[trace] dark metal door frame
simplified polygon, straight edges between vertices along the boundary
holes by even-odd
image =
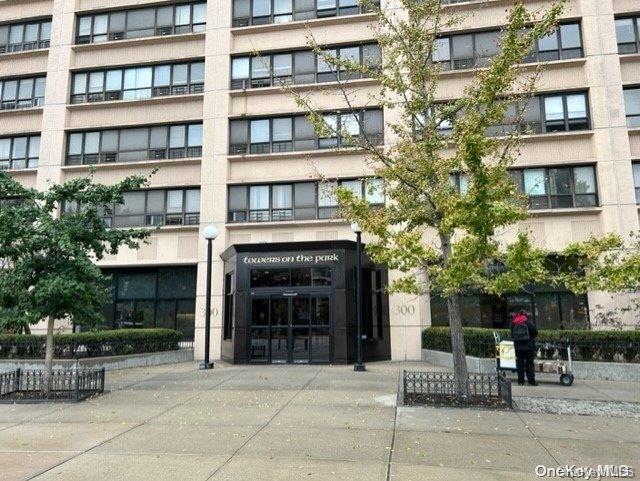
[[[329,331],[329,357],[325,363],[331,362],[331,354],[333,349],[332,336],[333,327],[331,320],[331,308],[332,298],[331,291],[322,292],[316,289],[306,289],[294,290],[288,288],[286,289],[270,289],[266,292],[252,293],[248,298],[248,306],[249,310],[248,314],[249,324],[247,340],[247,362],[259,364],[308,364],[313,363],[312,356],[311,334],[313,327],[310,320],[308,325],[306,326],[308,338],[307,351],[307,359],[294,361],[293,356],[293,299],[305,297],[309,300],[308,309],[311,314],[311,300],[315,298],[326,298],[329,305],[329,317],[328,321]],[[253,327],[251,323],[253,319],[253,301],[257,299],[268,299],[268,348],[267,357],[264,362],[253,360],[251,354]],[[273,307],[273,299],[287,299],[287,353],[285,361],[273,361],[272,344],[272,337],[274,326],[272,323]]]

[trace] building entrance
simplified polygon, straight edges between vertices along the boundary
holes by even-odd
[[[350,241],[319,241],[311,242],[241,244],[230,246],[220,255],[224,262],[224,301],[222,319],[221,359],[234,363],[341,364],[355,362],[357,348],[356,297],[355,287],[357,258],[357,244]],[[386,270],[377,266],[365,255],[363,259],[363,353],[365,361],[390,359],[390,339],[388,298],[384,290],[388,278]]]
[[[284,291],[280,293],[251,295],[250,362],[277,363],[328,363],[330,359],[330,294],[293,291]]]

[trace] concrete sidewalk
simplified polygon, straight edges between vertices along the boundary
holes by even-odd
[[[367,373],[354,373],[351,366],[217,366],[214,371],[198,372],[192,363],[111,372],[107,377],[109,394],[81,404],[0,405],[0,480],[15,481],[24,479],[72,481],[121,480],[161,481],[166,480],[361,480],[491,480],[536,479],[535,466],[618,464],[635,464],[640,458],[640,419],[533,414],[477,410],[396,407],[401,369],[428,369],[424,363],[370,363]],[[633,383],[578,382],[571,388],[550,385],[514,388],[514,393],[529,396],[579,396],[589,399],[640,401],[640,386]]]

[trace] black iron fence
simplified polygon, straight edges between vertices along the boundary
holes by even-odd
[[[9,402],[42,400],[53,401],[69,401],[78,402],[94,395],[104,392],[105,378],[105,369],[53,370],[50,381],[50,388],[46,390],[46,378],[45,371],[39,370],[24,370],[19,368],[15,370],[0,373],[0,400]]]
[[[403,371],[403,397],[405,405],[416,404],[448,404],[457,405],[461,404],[478,405],[488,405],[513,407],[511,383],[502,373],[481,374],[473,373],[468,374],[467,384],[468,388],[468,399],[460,400],[457,395],[457,383],[453,373],[447,372]]]

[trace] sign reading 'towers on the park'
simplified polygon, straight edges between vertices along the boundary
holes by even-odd
[[[340,262],[340,259],[338,253],[332,253],[304,254],[305,253],[286,255],[271,255],[249,256],[244,257],[242,261],[245,264],[251,265],[266,264],[314,264]]]

